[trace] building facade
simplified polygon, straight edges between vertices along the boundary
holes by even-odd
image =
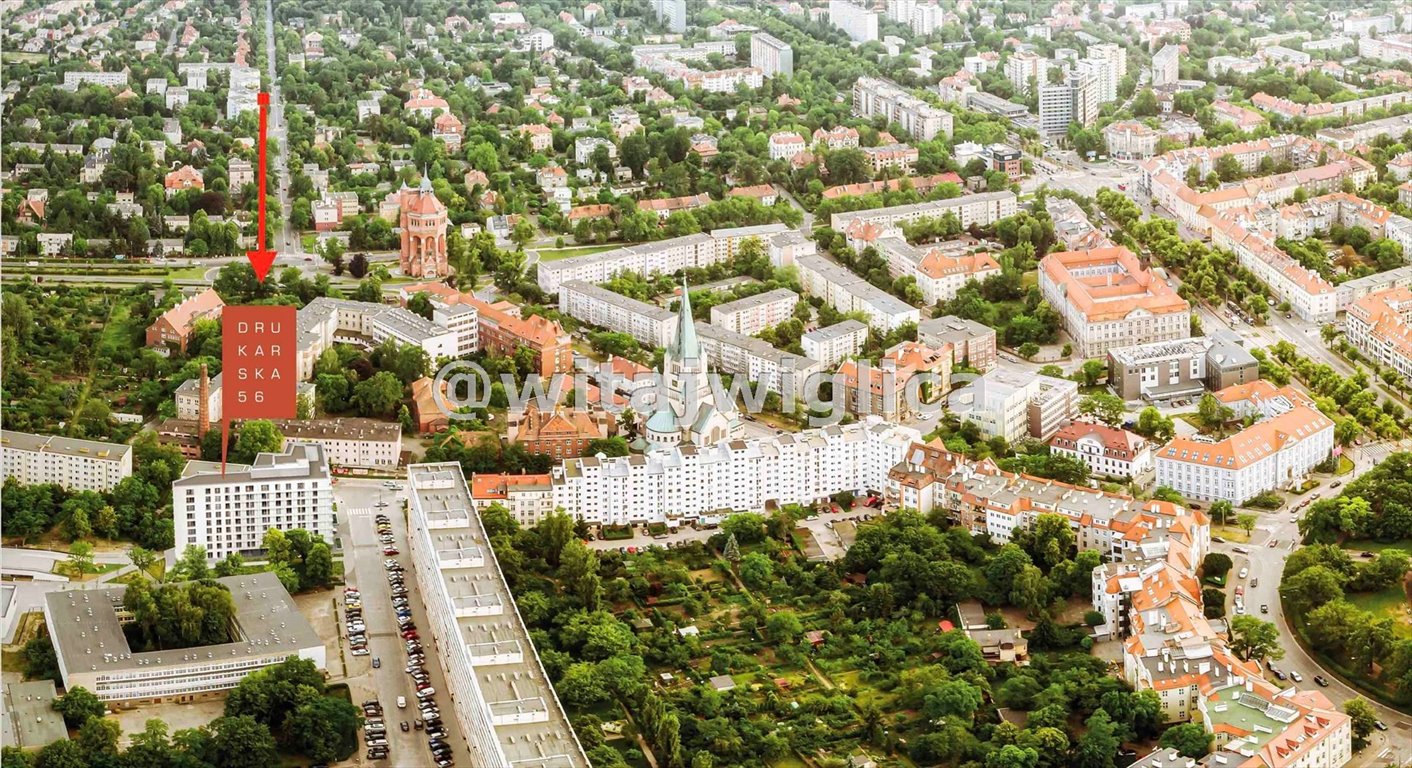
[[[757,32],[751,35],[751,66],[759,69],[763,77],[769,78],[781,75],[792,76],[794,71],[792,46],[767,33]]]
[[[56,484],[70,491],[109,491],[123,479],[132,475],[132,448],[128,445],[2,430],[0,434],[0,456],[3,460],[5,478],[14,478],[23,485]]]
[[[415,278],[438,278],[451,274],[447,256],[447,235],[448,215],[445,207],[432,191],[431,183],[424,170],[420,186],[415,190],[404,188],[399,193],[401,239],[400,266],[403,276]]]
[[[1153,469],[1150,445],[1141,437],[1125,430],[1091,422],[1075,421],[1061,428],[1049,441],[1051,452],[1057,455],[1065,455],[1083,462],[1095,477],[1135,478]]]
[[[1089,250],[1052,253],[1042,259],[1039,270],[1041,291],[1045,299],[1064,319],[1065,328],[1074,341],[1077,354],[1084,358],[1104,357],[1111,348],[1187,338],[1190,334],[1190,305],[1165,282],[1143,267],[1135,255],[1122,246]]]

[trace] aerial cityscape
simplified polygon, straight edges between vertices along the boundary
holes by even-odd
[[[417,0],[0,0],[0,768],[1412,768],[1412,3],[1399,0]]]

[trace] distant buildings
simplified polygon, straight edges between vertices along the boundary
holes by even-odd
[[[845,33],[855,44],[879,40],[879,14],[875,11],[846,0],[830,0],[828,7],[828,17],[831,24]]]
[[[538,315],[523,316],[519,307],[506,301],[490,303],[439,282],[429,282],[399,287],[399,297],[403,304],[419,293],[427,293],[432,301],[434,325],[451,333],[456,344],[454,357],[483,349],[511,358],[522,348],[530,349],[537,358],[539,375],[545,377],[572,371],[572,340],[557,321]]]
[[[1067,132],[1069,125],[1076,123],[1087,128],[1097,118],[1099,106],[1099,79],[1094,73],[1075,71],[1069,73],[1062,82],[1057,84],[1041,83],[1039,87],[1039,120],[1041,132],[1050,135],[1062,135]]]
[[[855,83],[853,89],[853,114],[863,117],[883,116],[890,123],[897,123],[908,133],[920,141],[928,141],[940,135],[950,137],[952,133],[953,117],[949,111],[931,104],[922,99],[912,95],[894,83],[877,78],[861,77]],[[831,0],[837,4],[843,0]]]
[[[1397,287],[1372,293],[1362,297],[1348,307],[1346,318],[1346,334],[1350,342],[1362,352],[1378,362],[1396,371],[1406,380],[1412,381],[1412,291],[1405,287]]]
[[[208,288],[182,301],[162,314],[146,330],[146,346],[156,348],[159,354],[167,355],[172,346],[184,355],[189,340],[197,322],[204,319],[219,319],[225,304],[215,290]]]
[[[0,453],[6,478],[14,478],[23,485],[56,484],[71,492],[84,491],[109,491],[123,479],[132,475],[132,449],[129,445],[34,434],[5,430],[0,432]]]
[[[436,278],[450,274],[447,250],[447,234],[448,216],[446,208],[432,191],[430,179],[424,174],[419,186],[415,191],[404,187],[399,193],[399,215],[401,238],[399,266],[403,276],[415,278]]]
[[[1065,328],[1074,341],[1076,354],[1084,358],[1102,357],[1115,347],[1186,338],[1190,335],[1190,305],[1165,282],[1143,267],[1135,255],[1122,246],[1091,250],[1050,253],[1042,259],[1039,270],[1041,290],[1046,300],[1063,317]]]
[[[611,251],[539,263],[538,280],[540,288],[548,294],[557,293],[564,282],[578,280],[596,284],[604,282],[620,272],[631,271],[646,275],[655,273],[670,274],[689,267],[701,267],[731,259],[744,242],[755,239],[765,242],[775,235],[789,231],[782,223],[757,226],[719,229],[703,233],[619,248]]]
[[[314,366],[322,352],[336,343],[350,343],[374,347],[388,339],[422,349],[433,362],[441,358],[456,358],[459,348],[458,334],[405,309],[377,303],[317,297],[298,312],[298,368],[300,380],[309,380],[313,375]]]
[[[783,287],[710,307],[710,325],[747,335],[754,335],[767,328],[772,327],[790,318],[799,298],[798,294]]]
[[[793,52],[790,45],[767,33],[757,32],[751,36],[751,66],[759,69],[763,77],[769,78],[781,75],[792,76],[794,71]]]
[[[1169,43],[1162,48],[1153,56],[1152,71],[1152,87],[1157,88],[1175,86],[1179,78],[1179,64],[1180,50],[1179,46]]]
[[[671,32],[680,34],[686,32],[687,16],[687,0],[651,0],[651,6],[657,20],[665,26]]]
[[[950,347],[953,351],[953,367],[985,372],[995,366],[997,358],[996,333],[994,329],[974,321],[947,315],[921,321],[918,326],[918,340],[930,347],[939,349]]]
[[[178,552],[191,545],[204,546],[208,562],[218,561],[233,553],[248,554],[262,550],[264,533],[271,529],[283,530],[304,529],[332,543],[336,537],[329,466],[322,448],[316,445],[291,443],[282,453],[260,453],[251,465],[227,464],[224,475],[218,462],[189,462],[181,478],[172,483],[175,546]]]
[[[1239,505],[1267,491],[1294,486],[1316,466],[1330,458],[1334,447],[1334,424],[1304,394],[1290,387],[1277,388],[1263,380],[1228,388],[1215,393],[1218,400],[1233,410],[1236,420],[1254,416],[1256,423],[1220,441],[1199,437],[1178,437],[1156,452],[1157,484],[1175,490],[1186,498],[1205,501],[1225,500]]]

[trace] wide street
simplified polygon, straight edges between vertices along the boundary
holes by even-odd
[[[1355,691],[1321,668],[1297,643],[1283,613],[1278,591],[1285,560],[1296,546],[1299,538],[1296,514],[1288,508],[1277,511],[1259,512],[1259,520],[1248,544],[1213,543],[1212,550],[1227,553],[1234,563],[1228,582],[1228,595],[1233,596],[1235,586],[1244,585],[1246,606],[1248,613],[1278,626],[1285,657],[1273,665],[1287,674],[1291,671],[1298,671],[1304,679],[1299,688],[1319,688],[1314,681],[1314,675],[1324,675],[1330,686],[1320,689],[1337,705],[1357,696]],[[1412,760],[1412,717],[1370,700],[1382,721],[1389,726],[1389,731],[1374,731],[1369,745],[1348,764],[1356,768],[1400,765]],[[1371,450],[1355,453],[1355,473],[1339,478],[1345,483],[1372,467],[1385,453],[1379,448],[1368,446]],[[1313,491],[1327,497],[1338,493],[1326,483]],[[1246,579],[1237,578],[1242,567],[1250,569]],[[1269,614],[1260,613],[1261,605],[1268,606]],[[1238,547],[1248,551],[1248,555],[1233,551]],[[1232,614],[1233,605],[1228,605],[1228,616]]]
[[[339,621],[340,649],[345,655],[354,704],[376,697],[382,703],[391,750],[390,761],[373,763],[365,759],[365,749],[360,745],[354,763],[414,768],[431,764],[424,731],[410,730],[403,734],[398,724],[420,717],[410,677],[405,670],[407,658],[394,615],[383,555],[375,524],[375,514],[384,513],[391,519],[396,544],[401,554],[395,557],[402,565],[414,622],[424,631],[428,624],[409,553],[405,512],[405,482],[396,489],[384,487],[385,480],[339,478],[335,487],[346,582],[360,589],[370,655],[352,657],[347,646],[343,621]],[[444,671],[433,648],[427,647],[428,671],[441,710],[448,743],[454,745],[457,765],[472,765],[452,710],[452,696],[446,685]],[[407,709],[399,709],[396,704],[398,695],[407,698]],[[380,659],[380,669],[372,669],[372,659]]]

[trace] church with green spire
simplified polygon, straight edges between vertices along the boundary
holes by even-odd
[[[641,431],[643,441],[637,446],[646,451],[664,450],[681,445],[705,446],[740,437],[744,428],[739,413],[732,404],[718,405],[710,380],[707,357],[698,339],[687,284],[683,282],[675,338],[664,352],[663,364],[657,394]]]

